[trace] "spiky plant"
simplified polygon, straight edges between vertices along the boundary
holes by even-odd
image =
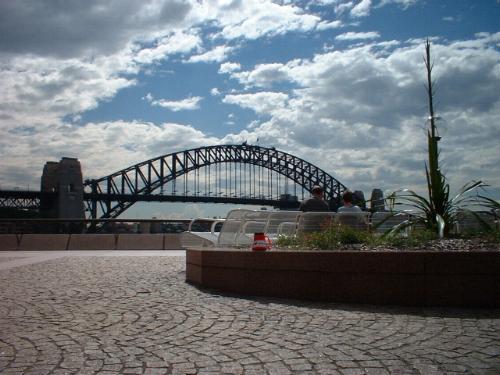
[[[418,222],[423,223],[426,228],[436,231],[440,237],[447,235],[456,223],[458,212],[470,205],[478,204],[477,198],[468,195],[471,191],[485,186],[482,181],[472,181],[463,186],[456,196],[450,199],[450,188],[445,176],[440,172],[439,159],[440,154],[438,144],[441,138],[438,134],[436,123],[437,118],[434,113],[433,101],[434,93],[434,83],[432,79],[433,64],[430,55],[430,43],[427,39],[425,47],[426,53],[424,59],[427,75],[427,88],[430,128],[427,132],[428,144],[428,160],[425,165],[428,193],[428,198],[424,197],[409,189],[402,189],[392,194],[388,199],[397,199],[395,204],[409,206],[417,210],[415,215],[408,221],[394,228],[393,232],[415,224]]]

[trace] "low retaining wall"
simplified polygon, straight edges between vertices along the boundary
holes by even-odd
[[[116,239],[117,235],[113,234],[71,234],[67,250],[93,250],[112,249],[116,249]]]
[[[169,233],[167,234],[0,234],[0,251],[29,250],[175,250],[182,249],[180,242],[180,234],[173,234]]]
[[[14,234],[0,234],[0,250],[4,251],[8,251],[17,250],[19,241],[20,239],[20,235]]]
[[[181,233],[168,233],[164,234],[164,250],[176,250],[183,249],[182,245],[181,244]]]
[[[121,250],[163,250],[164,246],[164,236],[161,234],[120,234],[117,239],[116,249]]]
[[[69,234],[23,234],[21,237],[20,242],[18,246],[18,250],[26,251],[37,250],[66,250],[69,242]]]
[[[224,291],[259,296],[279,297],[348,303],[385,304],[417,306],[496,307],[500,307],[500,252],[427,252],[423,251],[393,252],[313,251],[280,251],[256,252],[234,249],[188,249],[186,253],[186,281],[199,285]]]

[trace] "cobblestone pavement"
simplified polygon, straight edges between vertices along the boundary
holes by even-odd
[[[199,289],[185,283],[185,257],[93,257],[57,257],[38,263],[0,270],[0,374],[312,374],[500,374],[500,310],[423,309],[330,304],[259,298],[246,298]]]

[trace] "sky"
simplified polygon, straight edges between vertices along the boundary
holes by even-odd
[[[488,194],[500,200],[500,0],[219,0],[66,0],[0,0],[0,189],[38,190],[44,162],[73,156],[81,161],[84,178],[99,178],[153,157],[202,146],[246,142],[285,151],[316,165],[353,190],[362,190],[368,198],[375,187],[387,192],[406,187],[425,193],[426,134],[428,111],[425,85],[424,46],[427,37],[431,42],[435,84],[435,107],[440,135],[442,170],[454,192],[470,180],[482,180],[490,185]],[[169,217],[224,216],[231,205],[185,204],[154,204],[133,205],[125,214],[131,217]]]

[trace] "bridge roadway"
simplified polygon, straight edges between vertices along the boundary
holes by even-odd
[[[0,252],[0,374],[9,374],[302,374],[481,374],[492,375],[500,373],[500,310],[431,309],[348,305],[262,298],[247,298],[200,289],[185,283],[185,256],[183,251],[83,251],[36,252]]]

